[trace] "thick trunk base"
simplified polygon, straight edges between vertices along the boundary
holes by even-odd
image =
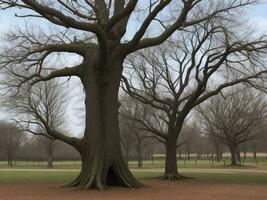
[[[231,162],[231,166],[241,166],[241,164],[236,162]]]
[[[81,190],[92,189],[106,190],[108,187],[113,186],[117,186],[131,188],[138,188],[142,186],[143,186],[131,173],[123,159],[124,158],[119,158],[121,159],[118,159],[114,162],[109,164],[105,164],[105,165],[101,167],[97,167],[96,162],[95,164],[83,163],[82,168],[82,169],[79,175],[73,182],[66,186],[69,187],[77,187],[81,189]]]
[[[13,167],[13,160],[8,160],[8,165],[9,167]]]
[[[48,158],[47,163],[47,168],[51,168],[49,169],[54,168],[53,161],[53,159],[52,158]]]
[[[238,154],[236,148],[237,147],[230,147],[231,159],[231,166],[238,166],[239,165],[238,158]]]
[[[176,181],[182,181],[190,179],[194,179],[192,177],[188,177],[180,174],[178,173],[165,173],[163,176],[159,177],[161,180]]]
[[[47,168],[51,169],[55,167],[54,166],[53,163],[48,163]]]

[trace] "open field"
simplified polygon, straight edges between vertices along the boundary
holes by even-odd
[[[198,160],[192,159],[190,160],[178,160],[177,163],[179,168],[231,168],[233,167],[228,165],[230,165],[230,159],[222,160],[220,162],[209,160]],[[14,168],[46,168],[47,163],[46,162],[34,161],[36,162],[30,161],[16,161],[15,164]],[[72,160],[74,161],[55,161],[54,164],[54,168],[65,169],[79,169],[81,166],[81,161],[76,161]],[[267,159],[263,158],[261,158],[257,160],[257,161],[253,159],[247,159],[242,161],[243,166],[241,166],[241,168],[247,167],[248,168],[252,168],[258,166],[265,166],[266,164],[266,170],[267,168]],[[144,160],[143,163],[143,167],[141,168],[164,168],[165,163],[163,159],[157,159],[153,160]],[[137,161],[130,161],[129,163],[129,167],[132,168],[138,168],[138,166]],[[7,168],[10,166],[8,166],[6,161],[0,161],[0,168]],[[235,167],[240,168],[240,166]]]
[[[185,181],[177,182],[173,182],[161,181],[152,179],[162,174],[157,172],[133,172],[146,186],[140,189],[130,189],[113,187],[109,191],[101,192],[95,190],[85,191],[79,191],[76,189],[67,189],[61,186],[69,182],[76,176],[78,172],[67,172],[63,170],[62,172],[45,171],[41,172],[21,171],[0,171],[0,200],[29,200],[33,199],[44,200],[57,199],[55,200],[72,199],[83,200],[87,199],[102,200],[130,200],[134,199],[155,200],[159,199],[162,200],[168,199],[169,200],[218,200],[232,200],[256,200],[267,199],[266,189],[267,183],[267,174],[241,173],[183,173],[183,175],[194,177],[194,179],[189,179]]]
[[[229,173],[225,172],[217,173],[214,170],[209,173],[206,171],[203,172],[199,171],[182,172],[183,175],[193,178],[185,181],[203,183],[207,182],[210,183],[224,183],[246,184],[267,185],[267,173],[255,173],[251,172],[245,173],[240,170],[235,172]],[[55,171],[51,170],[41,171],[29,171],[31,170],[23,171],[13,171],[15,170],[8,171],[4,171],[0,170],[0,184],[13,183],[45,182],[49,183],[50,182],[67,183],[72,180],[78,175],[78,171],[59,170]],[[148,180],[153,179],[163,174],[159,171],[140,171],[142,170],[137,171],[133,170],[134,175],[139,179],[147,181]]]
[[[135,162],[130,162],[131,169],[134,175],[146,186],[140,189],[130,189],[114,187],[105,192],[100,192],[96,190],[82,191],[75,189],[68,189],[60,186],[65,185],[75,178],[79,172],[80,163],[76,161],[76,166],[73,161],[55,162],[55,169],[47,169],[45,163],[33,166],[21,161],[15,167],[8,167],[5,162],[0,162],[0,200],[51,200],[66,200],[70,199],[85,200],[89,199],[100,200],[131,200],[135,199],[154,200],[218,200],[262,200],[267,199],[266,186],[267,188],[267,166],[264,160],[257,164],[252,162],[248,165],[239,167],[224,166],[222,162],[211,165],[211,161],[200,160],[195,166],[195,161],[186,161],[185,166],[181,165],[179,171],[184,175],[192,178],[184,181],[174,182],[161,181],[155,178],[162,175],[164,163],[162,160],[155,160],[152,165],[151,161],[144,161],[144,168],[137,168]]]

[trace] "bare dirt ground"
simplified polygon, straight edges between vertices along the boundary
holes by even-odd
[[[147,186],[140,189],[130,189],[114,187],[107,191],[101,192],[96,190],[80,191],[76,189],[68,189],[62,188],[60,184],[42,183],[20,183],[0,184],[0,200],[74,200],[116,200],[189,200],[267,200],[266,185],[247,185],[229,184],[225,185],[221,184],[205,184],[192,181],[170,183],[165,181],[158,181],[154,180],[145,182]]]

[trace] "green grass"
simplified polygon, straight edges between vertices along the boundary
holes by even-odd
[[[77,175],[79,173],[75,172],[28,172],[22,171],[24,172],[19,171],[15,172],[11,171],[5,172],[1,171],[0,174],[0,183],[4,183],[23,182],[23,183],[30,182],[69,182],[74,179]]]
[[[220,162],[208,160],[178,160],[177,163],[179,168],[222,168],[229,167],[230,163],[230,160],[220,161]],[[28,161],[30,162],[22,161],[18,161],[13,168],[20,168],[18,169],[30,168],[43,169],[47,168],[46,166],[46,162],[36,162]],[[54,163],[54,168],[59,169],[79,169],[81,166],[81,161],[57,161],[55,162]],[[152,162],[151,160],[147,160],[143,161],[143,168],[147,169],[152,168],[164,168],[165,164],[163,159],[157,159]],[[259,159],[257,164],[254,159],[250,159],[252,160],[247,160],[244,162],[245,166],[238,166],[237,168],[251,167],[255,167],[255,165],[263,165],[263,166],[267,165],[267,159]],[[129,163],[129,167],[132,168],[137,168],[137,161],[130,161]],[[5,161],[0,161],[0,168],[10,168]]]
[[[195,179],[190,179],[186,182],[198,183],[199,184],[205,183],[224,184],[248,184],[267,185],[267,174],[263,174],[255,173],[256,174],[227,173],[222,174],[216,173],[183,173],[183,175],[194,178]],[[69,182],[75,179],[78,174],[77,172],[54,172],[50,171],[46,172],[26,172],[0,171],[0,183],[21,183],[44,182],[51,182],[55,183],[56,182],[64,184]],[[135,176],[142,181],[157,177],[163,174],[154,172],[153,172],[134,172]]]
[[[28,171],[0,171],[0,184],[3,183],[19,183],[40,182],[54,182],[67,183],[75,179],[78,174],[78,172],[58,172],[48,171],[44,172]],[[160,176],[161,175],[160,173],[152,172],[134,172],[135,177],[139,179],[147,179]]]
[[[187,176],[194,177],[195,182],[206,183],[213,183],[232,184],[242,184],[261,185],[267,185],[267,174],[254,173],[254,174],[228,173],[185,173],[183,174]]]
[[[234,167],[229,165],[232,163],[228,160],[217,162],[218,161],[204,160],[178,160],[177,162],[178,168],[227,168],[232,167],[230,168]],[[149,169],[150,168],[164,168],[165,163],[164,160],[154,160],[152,164],[152,161],[143,161],[143,168]],[[255,165],[255,163],[250,162],[246,162],[245,165],[240,166],[236,166],[233,168],[253,168]],[[138,166],[138,165],[137,161],[130,161],[129,163],[129,167],[132,168],[137,168]]]
[[[0,161],[0,169],[7,168],[25,169],[29,168],[30,169],[46,169],[47,167],[47,163],[45,162],[36,162],[28,161],[30,162],[22,161],[17,161],[12,167],[8,166],[6,161]],[[54,164],[54,168],[57,169],[79,169],[81,166],[81,161],[77,161],[76,163],[73,161],[55,161]]]

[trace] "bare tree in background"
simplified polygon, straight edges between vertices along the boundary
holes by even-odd
[[[223,151],[224,146],[225,146],[222,142],[217,136],[214,132],[216,131],[213,126],[206,127],[206,132],[203,133],[199,127],[201,125],[197,124],[202,120],[199,120],[199,115],[195,113],[196,114],[196,118],[194,126],[195,130],[201,135],[202,135],[207,138],[208,142],[211,144],[211,148],[212,154],[213,154],[215,150],[215,157],[218,162],[222,159]],[[206,134],[204,133],[208,132],[211,134]]]
[[[135,149],[137,154],[138,166],[139,168],[143,166],[143,153],[146,147],[153,144],[155,142],[154,139],[153,135],[152,135],[143,128],[142,123],[139,122],[149,117],[149,108],[144,106],[144,105],[134,99],[126,98],[122,101],[122,105],[120,111],[121,118],[124,118],[120,121],[129,129],[127,129],[128,131],[124,137],[126,139],[128,139],[128,143],[130,140],[132,145]]]
[[[118,115],[118,95],[125,57],[138,50],[158,45],[164,42],[174,33],[198,23],[218,18],[223,19],[242,8],[256,3],[258,0],[224,0],[215,2],[210,0],[183,0],[179,1],[167,0],[152,1],[130,0],[67,1],[57,0],[39,1],[25,0],[0,0],[0,10],[15,10],[17,17],[26,18],[28,23],[35,25],[51,25],[51,29],[41,30],[27,26],[15,32],[9,34],[10,43],[1,52],[1,73],[6,73],[15,78],[13,82],[9,80],[8,84],[14,87],[18,87],[27,82],[34,84],[41,81],[46,81],[58,77],[78,77],[83,85],[85,95],[86,125],[83,139],[68,137],[58,131],[52,132],[52,137],[62,140],[73,145],[81,154],[83,164],[79,177],[69,186],[77,186],[82,189],[95,188],[103,190],[109,185],[121,185],[129,187],[136,187],[140,186],[126,165],[121,154]],[[238,49],[247,49],[251,53],[264,46],[262,39],[256,41],[240,41],[235,45],[231,46],[231,52]],[[68,63],[64,63],[59,67],[52,62],[53,55],[58,54],[72,54],[80,58],[80,62],[76,64],[71,63],[68,56]],[[139,16],[140,20],[136,23],[135,16]],[[136,29],[128,28],[137,24]]]
[[[46,137],[40,137],[42,136],[36,138],[36,139],[39,145],[41,146],[45,153],[47,161],[47,166],[48,168],[52,168],[54,167],[53,163],[54,159],[54,155],[53,155],[55,151],[56,150],[58,145],[58,141],[56,140],[51,139]]]
[[[262,96],[252,91],[247,89],[235,88],[229,92],[225,98],[219,95],[209,100],[206,104],[201,107],[197,109],[202,117],[201,124],[201,128],[202,132],[208,134],[212,135],[220,140],[223,144],[227,145],[231,153],[231,164],[234,165],[240,164],[240,153],[241,145],[249,141],[254,140],[259,132],[260,127],[264,126],[264,121],[267,116],[266,102]]]
[[[123,82],[122,87],[130,96],[154,108],[161,115],[157,114],[154,116],[156,123],[143,122],[149,132],[154,134],[166,143],[166,153],[165,178],[172,180],[180,179],[182,177],[177,173],[176,150],[179,136],[185,120],[190,116],[190,112],[198,105],[204,102],[211,97],[218,94],[224,89],[240,83],[245,83],[258,87],[262,84],[257,84],[256,80],[266,77],[265,55],[261,53],[266,51],[266,45],[262,43],[262,38],[250,41],[249,37],[245,36],[240,36],[235,28],[228,25],[224,25],[223,21],[210,19],[181,31],[170,40],[164,44],[156,48],[140,51],[133,55],[128,57],[128,73],[123,78]],[[163,128],[155,127],[154,124],[160,124]]]
[[[132,134],[129,127],[128,124],[127,118],[124,118],[120,116],[120,131],[121,139],[122,151],[124,155],[127,166],[129,163],[129,161],[130,155],[134,141],[134,137],[133,139]]]
[[[215,149],[216,160],[219,161],[222,159],[223,149],[224,145],[221,141],[216,135],[217,134],[209,134],[208,137],[209,140],[213,146],[214,151]]]
[[[184,149],[184,153],[187,154],[186,156],[189,161],[191,157],[190,158],[191,153],[192,153],[197,149],[195,148],[198,140],[198,137],[200,137],[196,132],[194,128],[190,125],[185,123],[181,131],[179,140],[182,141],[183,141],[178,148],[182,148]]]
[[[66,106],[66,92],[63,91],[60,83],[54,80],[44,82],[40,82],[29,88],[27,87],[21,88],[20,93],[15,96],[11,96],[5,100],[4,105],[11,111],[11,115],[16,116],[16,118],[13,117],[14,120],[20,128],[24,131],[41,137],[37,139],[40,144],[44,149],[47,155],[48,167],[53,167],[53,153],[56,147],[57,142],[55,139],[54,134],[57,130],[64,131],[64,125]],[[60,137],[68,137],[63,135]]]
[[[24,137],[24,133],[17,127],[12,123],[8,122],[1,121],[0,124],[0,153],[4,155],[6,157],[9,166],[13,166],[13,163],[15,156],[19,149],[22,144]]]

